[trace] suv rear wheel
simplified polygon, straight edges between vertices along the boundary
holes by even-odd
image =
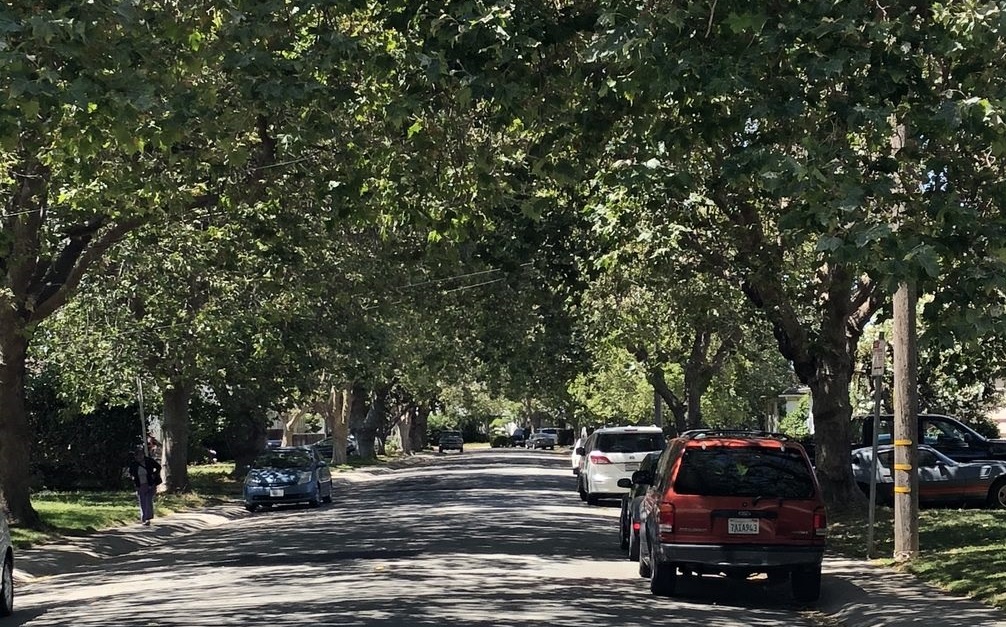
[[[677,579],[676,566],[672,564],[662,563],[657,559],[656,552],[656,547],[652,547],[650,557],[650,590],[654,595],[663,596],[673,596]]]
[[[821,579],[821,565],[804,569],[795,569],[792,574],[791,579],[792,592],[795,599],[799,601],[808,602],[815,601],[820,597]]]

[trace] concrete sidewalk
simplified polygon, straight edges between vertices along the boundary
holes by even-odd
[[[822,596],[816,607],[820,613],[847,627],[900,627],[904,626],[949,627],[981,627],[1006,626],[1006,612],[966,598],[954,596],[918,580],[914,576],[891,569],[875,566],[868,562],[837,557],[828,557],[825,562],[825,577],[822,589]]]

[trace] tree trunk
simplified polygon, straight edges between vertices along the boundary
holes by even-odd
[[[30,503],[30,446],[32,436],[25,409],[24,386],[28,340],[28,332],[15,314],[3,316],[0,320],[0,485],[10,521],[23,527],[37,529],[43,526],[41,519]]]
[[[296,445],[295,438],[295,434],[303,433],[305,429],[304,424],[304,419],[305,411],[303,407],[293,407],[283,418],[284,429],[281,441],[281,445],[287,447]]]
[[[332,385],[327,396],[326,410],[326,416],[333,445],[332,463],[336,465],[343,465],[348,462],[347,453],[349,429],[347,419],[349,413],[346,404],[346,393]]]
[[[652,366],[648,368],[648,379],[656,392],[663,400],[674,417],[674,424],[676,432],[679,434],[688,429],[687,424],[688,408],[670,388],[666,381],[663,369],[656,366]]]
[[[349,407],[348,417],[350,429],[356,433],[358,452],[361,458],[371,460],[376,458],[375,445],[375,429],[369,429],[365,423],[368,414],[367,393],[363,386],[356,384],[345,391],[345,405]]]
[[[815,432],[816,469],[829,510],[834,511],[861,511],[866,502],[864,495],[851,477],[851,422],[852,408],[849,398],[849,390],[851,379],[851,370],[842,367],[837,371],[832,371],[831,377],[818,377],[806,383],[811,387],[813,402],[813,420]]]
[[[427,439],[428,419],[431,412],[431,403],[424,403],[417,406],[410,427],[410,436],[412,443],[412,448],[413,452],[425,450],[428,445]]]
[[[378,442],[378,448],[376,452],[382,455],[386,454],[385,447],[385,438],[383,435],[387,421],[387,411],[388,389],[385,387],[375,391],[373,402],[370,407],[363,422],[363,426],[358,431],[358,438],[362,436],[367,438],[371,443]],[[378,439],[378,435],[383,436]]]
[[[687,385],[688,389],[686,395],[687,408],[686,423],[687,429],[696,429],[702,427],[702,417],[701,402],[704,391],[703,387],[697,381],[689,381]]]
[[[403,414],[399,420],[397,425],[398,429],[399,438],[401,442],[402,452],[405,455],[413,455],[413,451],[411,434],[413,421],[417,411],[416,405],[410,405]]]
[[[171,382],[164,392],[163,450],[164,490],[172,492],[183,492],[189,489],[187,470],[188,458],[189,421],[188,410],[193,387],[191,383],[176,380]]]

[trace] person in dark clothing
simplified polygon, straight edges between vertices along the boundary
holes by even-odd
[[[141,524],[148,526],[154,515],[153,503],[157,485],[161,484],[161,465],[154,459],[146,455],[142,447],[135,451],[134,458],[129,465],[129,473],[135,485],[140,510]]]

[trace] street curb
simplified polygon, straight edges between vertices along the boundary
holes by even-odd
[[[34,547],[15,551],[14,579],[16,583],[27,584],[55,575],[71,572],[78,568],[93,565],[103,560],[128,554],[140,548],[161,544],[170,540],[215,527],[245,516],[247,512],[239,504],[227,504],[176,513],[154,520],[150,526],[132,525],[111,528],[80,536],[64,536]]]

